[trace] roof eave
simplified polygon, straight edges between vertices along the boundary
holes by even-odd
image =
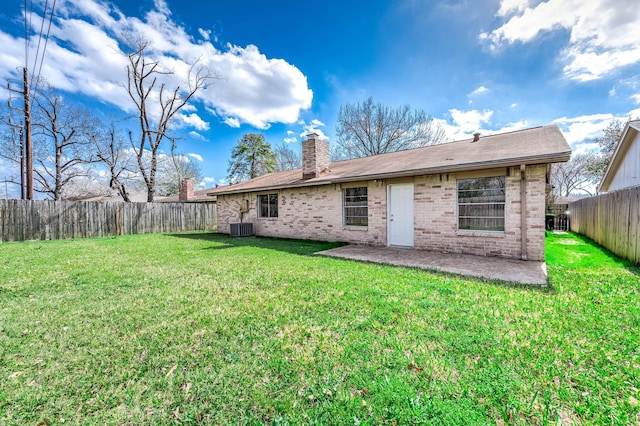
[[[506,160],[499,160],[426,168],[417,169],[375,174],[357,175],[340,178],[314,180],[283,184],[249,188],[210,193],[206,195],[225,195],[258,192],[291,188],[297,188],[336,184],[340,183],[367,180],[395,178],[451,172],[473,171],[490,168],[519,166],[523,164],[527,165],[565,162],[569,160],[572,151],[565,151],[565,152],[536,156],[515,158]]]
[[[640,127],[637,121],[629,121],[623,130],[622,135],[615,148],[605,172],[597,189],[598,192],[608,192],[614,173],[619,167],[622,160],[621,157],[620,151],[626,150],[626,145],[630,144],[633,138],[626,138],[630,134],[630,130],[633,129],[634,135],[640,132]]]

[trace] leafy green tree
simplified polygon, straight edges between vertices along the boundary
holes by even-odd
[[[231,183],[235,183],[257,177],[277,170],[276,163],[276,156],[273,152],[270,144],[265,141],[264,135],[252,133],[253,134],[245,134],[238,142],[237,146],[233,148],[232,153],[227,172],[227,178]]]

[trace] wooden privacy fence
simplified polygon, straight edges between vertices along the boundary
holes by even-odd
[[[576,201],[569,205],[571,230],[584,235],[590,238],[619,256],[640,264],[640,187],[634,187]]]
[[[133,203],[111,202],[55,201],[0,200],[0,242],[34,240],[50,240],[152,233],[216,230],[216,205],[203,203]]]

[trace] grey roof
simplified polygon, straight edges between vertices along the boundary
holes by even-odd
[[[193,194],[193,198],[191,198],[185,202],[196,203],[216,203],[216,195],[210,195],[208,194],[217,189],[218,188],[213,187],[200,190],[195,190]],[[179,195],[167,196],[169,197],[158,198],[154,201],[159,202],[181,202],[179,199]]]
[[[328,170],[322,173],[319,177],[303,180],[301,169],[272,173],[230,186],[220,187],[208,192],[211,195],[217,195],[296,187],[313,186],[344,182],[430,174],[477,170],[496,167],[506,167],[524,164],[542,164],[568,161],[572,151],[556,124],[518,131],[482,137],[476,142],[471,139],[367,157],[331,163]]]

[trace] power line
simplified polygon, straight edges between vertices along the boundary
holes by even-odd
[[[29,44],[28,29],[30,26],[30,20],[28,22],[28,19],[30,19],[30,15],[28,12],[27,5],[27,0],[24,0],[24,33],[25,55],[25,67],[28,66],[28,56]]]
[[[43,11],[40,29],[38,37],[38,41],[37,45],[36,50],[33,67],[32,67],[35,71],[36,65],[38,61],[40,46],[42,39],[46,17],[48,6],[48,0],[46,0],[45,3]]]
[[[31,133],[31,93],[29,79],[29,53],[30,45],[29,32],[32,27],[33,7],[33,0],[27,6],[27,0],[24,0],[25,61],[25,65],[23,69],[23,89],[20,93],[24,95],[24,126],[21,132],[21,155],[24,159],[24,173],[26,184],[22,185],[23,192],[26,186],[26,194],[22,194],[29,200],[33,200],[33,151]],[[42,18],[33,65],[33,70],[37,70],[37,74],[32,74],[36,80],[34,92],[37,92],[41,73],[53,19],[56,1],[57,0],[53,0],[49,15],[49,23],[47,27],[46,37],[44,34],[45,23],[47,19],[49,4],[49,0],[45,0],[44,8],[42,14]],[[39,50],[44,36],[44,45],[41,52]]]
[[[50,13],[48,26],[47,31],[45,38],[45,42],[40,60],[40,64],[38,70],[37,75],[35,78],[35,86],[34,93],[37,93],[40,82],[40,77],[48,43],[51,28],[56,4],[56,0],[53,0]],[[45,4],[45,11],[43,14],[43,24],[46,14],[47,3]],[[35,63],[34,68],[35,70]]]

